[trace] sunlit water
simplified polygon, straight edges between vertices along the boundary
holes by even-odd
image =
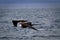
[[[1,7],[0,12],[0,40],[60,40],[60,8],[26,8],[12,9],[2,9]],[[34,30],[30,28],[23,28],[19,27],[19,26],[15,28],[14,26],[13,28],[12,20],[15,19],[25,19],[30,21],[35,24],[36,23],[41,25],[36,25],[32,27],[34,27],[40,31],[38,31]]]

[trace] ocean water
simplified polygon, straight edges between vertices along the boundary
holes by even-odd
[[[8,8],[0,8],[0,40],[60,40],[60,8],[16,8],[12,9]],[[32,22],[34,25],[36,23],[41,25],[38,25],[32,26],[39,30],[39,31],[34,30],[30,28],[25,28],[17,27],[13,27],[12,20],[15,19],[25,19]]]

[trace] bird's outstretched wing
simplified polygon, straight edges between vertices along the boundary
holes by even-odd
[[[39,31],[37,29],[33,27],[28,27],[33,29],[37,31]]]

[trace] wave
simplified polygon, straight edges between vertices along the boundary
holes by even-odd
[[[0,23],[8,23],[8,21],[0,21]]]

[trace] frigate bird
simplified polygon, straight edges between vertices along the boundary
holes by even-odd
[[[35,30],[38,30],[35,28],[31,26],[35,25],[31,23],[33,22],[28,22],[28,20],[12,20],[12,22],[15,28],[16,27],[17,27],[18,22],[22,28],[27,28],[27,27],[31,28]]]

